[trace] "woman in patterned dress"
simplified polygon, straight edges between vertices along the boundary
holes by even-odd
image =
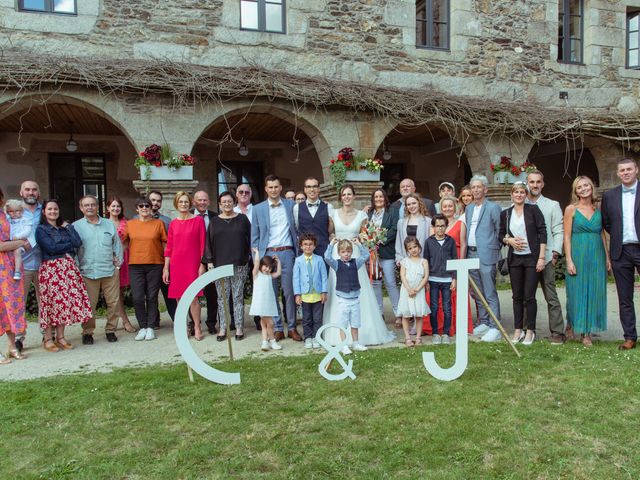
[[[23,280],[14,280],[12,273],[14,269],[14,258],[13,251],[26,245],[29,241],[19,240],[10,241],[10,226],[3,209],[4,205],[4,193],[0,188],[0,336],[6,333],[9,349],[9,356],[19,360],[27,357],[18,351],[15,344],[16,335],[22,335],[26,328],[25,315],[25,308],[23,296]],[[0,366],[11,362],[0,353]]]
[[[91,319],[92,313],[87,291],[79,270],[72,256],[83,243],[72,225],[62,221],[57,200],[52,199],[44,202],[41,221],[37,227],[35,236],[42,253],[42,261],[39,271],[39,287],[41,303],[40,318],[40,326],[45,330],[43,346],[46,351],[54,352],[75,348],[64,337],[65,326],[77,323],[84,323]],[[54,342],[52,338],[54,327],[56,332]]]
[[[115,224],[118,235],[123,245],[123,262],[119,269],[120,283],[120,294],[118,308],[118,316],[122,319],[124,330],[130,333],[134,333],[138,330],[130,323],[124,304],[124,288],[130,285],[129,268],[129,253],[128,244],[125,245],[123,239],[126,231],[127,219],[124,214],[123,204],[121,199],[116,196],[112,196],[107,203],[107,207],[110,220]]]

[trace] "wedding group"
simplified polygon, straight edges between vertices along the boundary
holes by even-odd
[[[176,219],[161,214],[163,194],[154,190],[135,201],[135,214],[128,218],[118,196],[108,199],[106,217],[98,216],[98,199],[88,194],[78,201],[83,217],[71,223],[62,219],[57,199],[41,201],[39,185],[30,179],[21,184],[20,198],[7,199],[0,188],[0,333],[7,336],[8,352],[0,355],[0,365],[27,358],[23,349],[27,328],[24,305],[32,284],[35,289],[39,326],[44,350],[54,353],[75,348],[65,336],[65,326],[81,323],[83,345],[93,345],[96,326],[96,309],[101,293],[107,308],[105,340],[116,343],[119,322],[138,341],[155,340],[160,321],[159,298],[160,293],[173,321],[177,304],[190,284],[209,269],[232,263],[234,275],[206,286],[189,304],[188,332],[197,342],[205,338],[204,328],[221,343],[232,330],[236,341],[245,339],[245,301],[261,338],[261,350],[280,350],[286,337],[309,349],[320,348],[315,336],[322,325],[331,323],[342,328],[325,330],[324,339],[334,345],[344,340],[343,354],[390,342],[396,338],[392,325],[403,333],[406,347],[421,345],[426,334],[434,345],[449,344],[456,332],[456,273],[447,269],[447,260],[477,257],[480,267],[469,274],[481,295],[471,292],[477,307],[469,310],[467,330],[485,343],[502,340],[496,321],[501,319],[496,283],[498,270],[509,276],[512,293],[514,325],[512,340],[529,346],[536,341],[536,290],[540,285],[547,306],[551,344],[560,345],[572,337],[591,347],[594,334],[607,329],[607,271],[614,274],[625,341],[618,348],[635,349],[637,337],[633,295],[635,272],[640,266],[640,196],[637,191],[638,165],[627,157],[616,164],[620,184],[597,198],[593,181],[584,175],[573,179],[570,204],[562,211],[558,202],[543,196],[544,173],[530,170],[525,181],[511,185],[511,205],[504,210],[487,196],[489,182],[484,175],[475,175],[457,194],[453,182],[441,182],[438,202],[420,196],[412,179],[401,180],[399,200],[391,202],[384,188],[374,190],[365,208],[356,208],[356,186],[344,183],[339,190],[339,209],[320,199],[320,180],[306,177],[302,191],[285,191],[277,175],[267,175],[264,180],[265,201],[252,204],[252,186],[244,184],[218,195],[216,212],[206,191],[178,192],[172,200]],[[556,265],[563,254],[566,262],[566,323],[556,289]],[[123,292],[129,286],[137,325],[128,318]],[[393,320],[384,318],[383,287],[390,301]],[[296,326],[301,315],[302,333]]]

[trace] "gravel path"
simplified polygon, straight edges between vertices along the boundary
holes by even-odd
[[[14,361],[8,365],[0,366],[0,380],[22,380],[66,374],[72,374],[92,372],[106,372],[123,367],[131,367],[161,364],[174,364],[182,361],[173,337],[172,323],[167,314],[162,314],[161,329],[157,331],[158,340],[138,342],[134,341],[135,334],[130,334],[121,329],[117,333],[119,339],[118,343],[108,343],[104,335],[105,319],[98,319],[94,346],[83,346],[81,342],[81,327],[76,325],[67,328],[65,337],[77,347],[73,350],[50,353],[40,347],[41,338],[36,324],[30,323],[25,349],[28,358],[23,361]],[[254,355],[258,357],[278,355],[291,356],[308,354],[302,342],[294,342],[288,339],[282,342],[283,349],[278,352],[260,352],[260,333],[256,330],[247,312],[246,319],[245,339],[239,342],[233,339],[234,357],[239,358]],[[215,336],[206,334],[205,338],[199,342],[192,340],[192,345],[204,361],[211,362],[227,358],[228,354],[227,342],[217,342]],[[608,288],[609,322],[609,330],[595,338],[603,340],[622,340],[622,331],[619,321],[617,299],[614,285],[610,284]],[[513,317],[510,291],[499,291],[502,314],[502,322],[509,333],[513,328]],[[549,336],[546,306],[541,293],[538,289],[538,338]],[[396,330],[398,341],[374,348],[399,347],[402,343],[403,337],[401,331]],[[561,305],[565,304],[565,289],[558,289]],[[387,318],[392,318],[390,306],[385,298]],[[636,308],[640,307],[640,302],[636,302]]]

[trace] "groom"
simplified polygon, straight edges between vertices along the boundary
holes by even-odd
[[[304,191],[306,195],[306,201],[294,204],[293,211],[294,221],[298,237],[305,233],[310,233],[314,234],[317,240],[317,244],[314,253],[322,258],[329,244],[329,235],[333,228],[331,219],[334,211],[333,206],[323,201],[319,197],[320,189],[319,191],[320,183],[315,177],[307,177],[304,182]]]
[[[625,158],[617,162],[617,175],[622,184],[604,193],[601,208],[604,228],[610,235],[610,256],[618,294],[620,320],[622,325],[625,341],[618,347],[621,351],[635,348],[637,340],[636,319],[633,297],[634,289],[634,276],[636,269],[640,268],[640,194],[638,194],[638,167],[635,161],[629,158]]]
[[[268,198],[264,201],[254,206],[252,210],[251,231],[251,247],[259,250],[260,259],[266,255],[277,256],[282,266],[281,277],[273,280],[274,291],[277,299],[281,285],[284,293],[288,323],[288,337],[295,341],[303,341],[296,329],[296,308],[293,287],[293,270],[297,247],[296,234],[293,219],[293,202],[280,197],[282,187],[279,178],[272,174],[265,177],[265,191]],[[276,341],[284,339],[284,328],[280,314],[274,318],[275,334]]]

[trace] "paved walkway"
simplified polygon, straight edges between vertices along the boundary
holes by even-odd
[[[14,361],[8,365],[0,366],[0,380],[21,380],[65,374],[93,372],[106,372],[117,368],[161,364],[174,364],[182,361],[173,337],[172,323],[166,314],[162,315],[161,330],[156,331],[158,339],[153,341],[134,342],[134,334],[130,334],[121,329],[117,333],[119,339],[118,343],[107,343],[103,330],[106,319],[98,319],[98,327],[94,336],[95,342],[93,346],[82,346],[81,341],[81,329],[78,325],[67,328],[65,337],[77,347],[73,350],[50,353],[40,347],[41,336],[35,323],[30,323],[25,352],[29,357],[23,361]],[[234,357],[239,358],[254,355],[258,357],[278,355],[303,355],[307,353],[302,342],[294,342],[288,339],[282,342],[283,349],[278,352],[260,352],[260,333],[255,328],[247,312],[246,319],[245,339],[239,342],[233,339]],[[207,334],[201,342],[191,340],[195,349],[204,360],[210,362],[227,358],[228,354],[227,342],[217,342],[215,336]],[[614,285],[608,284],[609,329],[596,338],[603,340],[622,340],[622,332],[619,320],[617,298]],[[509,333],[513,330],[513,317],[511,298],[511,291],[499,291],[502,314],[502,322]],[[538,289],[538,338],[543,338],[549,335],[546,305]],[[374,348],[398,347],[402,343],[403,337],[400,330],[396,330],[398,341]],[[561,303],[565,307],[565,289],[558,290]],[[389,299],[385,299],[386,311],[390,312]],[[387,312],[387,318],[391,319],[392,315]],[[636,302],[637,310],[640,306],[640,302]],[[4,339],[0,339],[0,344],[4,345]],[[389,328],[393,329],[393,325],[389,323]]]

